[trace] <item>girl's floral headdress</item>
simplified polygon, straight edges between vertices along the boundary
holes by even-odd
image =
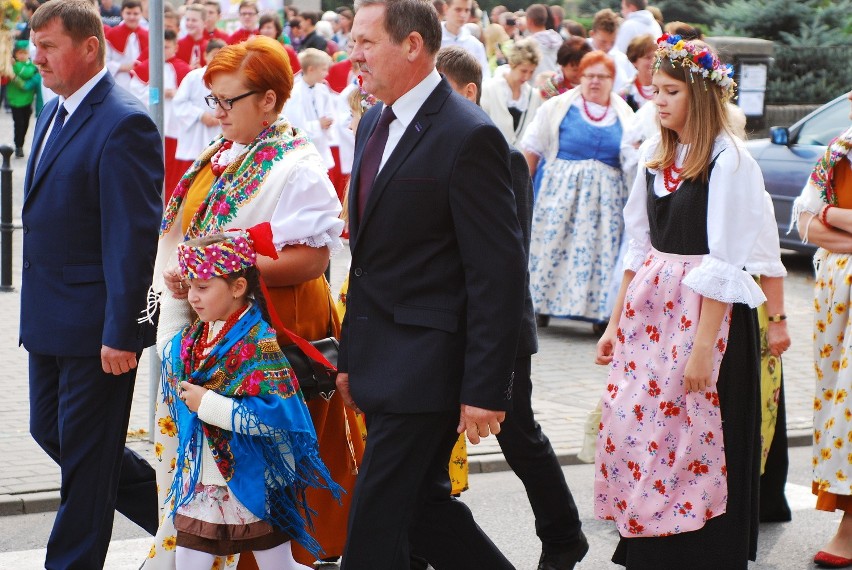
[[[679,64],[692,74],[696,74],[708,79],[722,88],[724,100],[729,100],[733,98],[736,84],[733,78],[734,68],[729,64],[723,64],[713,52],[705,44],[682,40],[680,35],[664,34],[657,41],[655,69],[658,69],[664,58],[668,58],[673,65]]]
[[[270,224],[268,222],[246,230],[236,230],[223,233],[223,239],[214,243],[199,244],[197,239],[178,244],[178,259],[181,278],[186,279],[197,279],[206,280],[215,277],[222,277],[256,265],[257,253],[277,260],[278,255],[273,244]]]

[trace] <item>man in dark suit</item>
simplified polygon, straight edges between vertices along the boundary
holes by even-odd
[[[60,96],[46,106],[37,123],[25,180],[22,219],[24,237],[21,301],[20,341],[29,352],[30,430],[37,443],[61,466],[61,502],[47,547],[46,569],[102,568],[109,543],[115,508],[153,534],[158,518],[154,471],[145,460],[124,447],[138,356],[154,340],[149,326],[136,324],[151,280],[162,206],[163,158],[159,133],[144,108],[133,96],[116,86],[104,66],[104,35],[97,8],[87,0],[67,0],[42,4],[31,19],[37,64],[45,84]]]
[[[510,564],[478,526],[466,506],[451,497],[447,464],[459,431],[465,431],[472,443],[500,430],[500,423],[511,406],[513,364],[522,315],[525,263],[521,232],[515,209],[505,141],[486,115],[456,94],[434,69],[435,54],[440,47],[441,27],[432,4],[421,0],[365,0],[357,9],[352,32],[355,45],[351,59],[360,66],[364,89],[383,101],[365,115],[358,127],[350,202],[350,242],[352,257],[347,312],[343,326],[338,383],[345,402],[366,412],[369,436],[352,503],[343,567],[350,570],[408,570],[410,548],[439,568],[512,568]]]
[[[567,484],[561,467],[548,439],[535,419],[532,404],[531,355],[537,352],[538,348],[534,309],[529,288],[529,275],[527,271],[524,295],[524,313],[514,367],[513,407],[507,414],[497,438],[507,462],[523,483],[535,517],[536,532],[542,542],[542,552],[537,570],[572,570],[588,550],[588,542],[582,531],[578,510]],[[481,67],[475,57],[459,46],[448,46],[439,50],[436,67],[456,92],[478,105],[481,92]],[[533,205],[533,190],[528,166],[524,154],[510,146],[510,168],[517,212],[523,235],[525,252],[528,259]]]

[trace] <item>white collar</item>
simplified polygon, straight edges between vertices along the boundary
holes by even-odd
[[[59,97],[59,103],[64,106],[68,117],[70,117],[98,82],[106,75],[107,71],[106,67],[104,67],[94,76],[66,99]]]
[[[441,77],[439,73],[434,69],[419,83],[396,100],[391,106],[396,118],[402,125],[404,129],[407,128],[428,97],[441,82]]]

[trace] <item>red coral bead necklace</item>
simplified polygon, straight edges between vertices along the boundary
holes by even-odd
[[[226,140],[221,146],[211,160],[211,169],[214,175],[218,178],[227,168],[229,164],[220,164],[221,155],[233,146],[233,141]]]
[[[212,340],[207,341],[209,334],[211,323],[207,322],[203,323],[199,336],[193,347],[193,352],[196,362],[200,362],[206,353],[220,341],[230,331],[240,318],[245,311],[245,305],[230,315],[222,327]]]
[[[594,116],[590,111],[585,97],[581,95],[583,103],[583,109],[588,118],[593,122],[599,122],[603,120],[606,116],[608,112],[610,104],[609,100],[608,100],[603,113],[599,116]]]
[[[682,169],[677,167],[673,164],[663,169],[665,189],[670,193],[674,192],[678,187],[682,180],[680,176]]]

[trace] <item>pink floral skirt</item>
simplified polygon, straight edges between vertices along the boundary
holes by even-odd
[[[686,392],[684,374],[694,341],[700,314],[702,297],[682,283],[686,275],[701,263],[702,256],[683,256],[651,250],[646,260],[629,285],[617,333],[617,340],[602,409],[602,416],[596,451],[595,510],[597,518],[614,520],[622,537],[660,536],[697,530],[709,519],[725,512],[728,492],[719,398],[715,386],[727,342],[731,311],[727,311],[717,335],[712,388],[703,392]]]

